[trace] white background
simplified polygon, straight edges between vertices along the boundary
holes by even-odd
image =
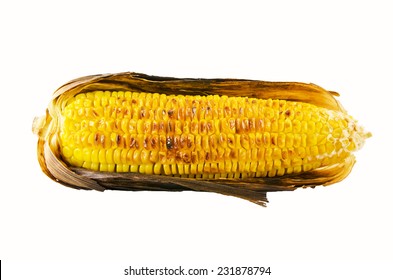
[[[393,187],[391,180],[392,167],[392,72],[393,68],[392,9],[388,1],[190,1],[0,1],[1,140],[0,165],[1,178],[0,197],[0,257],[3,261],[3,274],[11,279],[123,279],[123,269],[129,266],[173,266],[214,268],[227,265],[272,265],[271,279],[343,279],[366,276],[376,279],[392,279],[393,249],[392,239]],[[43,114],[54,90],[71,79],[90,74],[132,71],[164,76],[214,78],[243,78],[264,80],[313,82],[327,89],[340,92],[342,105],[374,135],[357,154],[357,163],[347,180],[332,186],[270,194],[268,207],[264,208],[239,199],[206,193],[98,192],[69,189],[53,182],[42,173],[36,159],[36,136],[30,132],[34,116]]]

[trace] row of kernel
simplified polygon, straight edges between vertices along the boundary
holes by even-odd
[[[273,164],[275,168],[287,168],[301,165],[322,163],[326,166],[326,160],[332,157],[337,157],[344,158],[349,154],[344,152],[334,153],[330,155],[317,156],[313,155],[309,152],[292,149],[292,156],[286,156],[278,149],[257,149],[249,150],[241,149],[234,151],[233,150],[211,151],[174,151],[176,152],[140,149],[119,149],[121,148],[109,149],[81,148],[72,148],[63,145],[62,150],[64,157],[69,159],[73,158],[77,162],[92,162],[122,164],[144,164],[151,163],[174,164],[184,164],[236,162],[238,163],[240,170],[249,170],[243,166],[251,165],[256,167],[256,164],[263,167],[263,164]]]
[[[278,122],[278,127],[284,127],[284,120],[292,120],[291,115],[298,121],[303,119],[306,121],[312,119],[312,110],[308,110],[302,111],[302,107],[307,107],[308,104],[292,103],[294,114],[290,109],[280,108],[282,111],[277,111],[274,106],[267,106],[269,103],[286,104],[290,102],[275,100],[260,100],[256,99],[219,97],[215,96],[201,97],[167,96],[162,94],[130,93],[135,99],[124,100],[114,96],[108,97],[110,101],[104,101],[105,96],[97,94],[94,100],[98,100],[93,108],[90,99],[77,98],[73,104],[78,115],[95,116],[104,116],[114,118],[120,117],[139,118],[168,119],[172,118],[184,120],[194,119],[196,117],[199,119],[213,119],[227,117],[241,117],[266,119]],[[79,103],[87,104],[87,108],[82,108],[78,106]],[[318,114],[314,112],[315,117],[316,119]],[[281,118],[281,116],[287,116],[288,118]],[[210,117],[205,114],[212,114]],[[240,104],[250,104],[246,106]],[[245,111],[250,113],[245,115]],[[207,101],[210,99],[215,102]],[[77,96],[83,96],[83,94]]]
[[[259,171],[234,171],[237,164],[225,163],[223,167],[218,164],[211,164],[207,163],[203,164],[162,164],[158,163],[154,164],[144,164],[138,165],[99,163],[84,162],[81,167],[82,167],[98,171],[121,172],[130,172],[146,174],[167,175],[178,176],[192,178],[210,179],[231,178],[238,179],[236,178],[259,177],[272,177],[295,173],[305,172],[318,167],[314,167],[311,165],[298,166],[294,168],[293,167],[285,168],[273,168],[269,170],[262,170],[262,168],[254,169]]]
[[[271,177],[294,173],[306,172],[321,166],[321,162],[307,163],[300,165],[285,167],[281,166],[279,161],[255,162],[248,162],[226,161],[218,163],[181,164],[171,163],[152,163],[130,164],[125,164],[110,162],[91,162],[87,161],[83,162],[78,161],[72,157],[70,161],[78,166],[95,170],[116,172],[135,172],[151,174],[166,175],[196,175],[197,178],[216,178],[220,177],[235,178],[258,177],[263,177],[267,176]],[[335,159],[330,159],[331,161]]]
[[[77,109],[81,106],[88,107],[94,106],[95,108],[102,107],[120,106],[137,108],[146,107],[150,109],[162,108],[164,113],[167,111],[169,115],[177,116],[180,120],[196,116],[200,119],[207,119],[221,117],[231,117],[243,116],[250,117],[255,116],[260,109],[264,107],[265,100],[242,98],[212,96],[204,97],[195,96],[191,97],[186,97],[182,95],[172,96],[144,93],[133,93],[127,92],[123,95],[115,92],[94,92],[95,98],[89,92],[84,100],[84,94],[78,95],[74,103]],[[264,115],[270,116],[269,111]],[[179,109],[179,114],[175,113]]]
[[[96,92],[76,95],[74,102],[76,107],[80,106],[91,107],[94,103],[94,107],[119,106],[140,108],[145,106],[147,110],[151,109],[162,108],[180,119],[185,119],[197,115],[199,119],[207,119],[225,117],[259,117],[274,118],[278,119],[284,117],[300,119],[311,120],[317,117],[313,105],[296,102],[290,102],[282,100],[268,100],[240,97],[214,96],[192,96],[155,94],[139,92],[108,92]],[[180,114],[176,114],[175,110],[179,110]]]
[[[254,148],[264,148],[275,147],[280,149],[287,148],[301,148],[321,151],[321,153],[330,152],[342,148],[342,141],[335,141],[333,138],[330,142],[324,137],[312,134],[272,133],[267,132],[261,133],[237,134],[217,133],[219,134],[206,135],[186,133],[180,134],[157,134],[135,133],[132,134],[101,131],[90,132],[89,130],[80,130],[78,131],[65,131],[61,132],[61,138],[62,142],[74,146],[79,146],[109,148],[117,147],[124,148],[138,148],[165,150],[177,150],[182,149],[193,150],[197,150],[201,149],[208,150],[220,148],[238,149],[243,148],[247,150]]]
[[[76,121],[69,118],[65,119],[64,124],[71,129],[76,131],[80,129],[87,128],[93,131],[97,130],[104,131],[122,131],[125,133],[168,134],[178,134],[187,133],[209,135],[221,132],[225,133],[242,134],[258,132],[306,133],[329,135],[331,130],[334,137],[338,138],[345,130],[339,127],[334,129],[325,124],[321,121],[316,123],[311,121],[285,120],[273,120],[252,118],[224,119],[193,121],[165,120],[147,120],[141,119],[119,118],[105,117],[107,118],[90,118],[86,117]]]

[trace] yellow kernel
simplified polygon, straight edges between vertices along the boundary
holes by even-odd
[[[273,168],[278,169],[282,168],[281,167],[281,160],[279,159],[275,159],[273,162]]]
[[[256,172],[257,170],[257,164],[259,164],[255,161],[252,161],[250,164],[250,171],[252,172]]]
[[[115,171],[118,172],[124,172],[123,169],[123,165],[121,164],[116,164],[116,166]]]
[[[73,151],[67,146],[65,147],[63,147],[62,152],[64,157],[69,158],[73,155]]]
[[[107,171],[110,172],[114,172],[115,170],[115,166],[117,166],[113,163],[109,163],[108,165],[107,163]]]
[[[327,139],[326,140],[326,135],[320,134],[318,134],[317,137],[317,141],[318,145],[322,145],[326,143]]]
[[[300,133],[301,131],[302,126],[300,121],[296,119],[294,119],[292,124],[293,126],[293,133]]]
[[[92,149],[90,148],[83,148],[83,161],[87,162],[91,162],[91,157]]]
[[[285,127],[285,124],[284,120],[280,119],[278,121],[278,132],[283,132]]]
[[[83,162],[82,167],[87,169],[91,169],[91,162]]]
[[[230,160],[226,160],[225,163],[225,171],[226,173],[230,173],[232,169],[232,162]]]
[[[306,171],[304,172],[308,171],[312,169],[312,164],[308,163],[307,163],[303,165],[303,171]]]
[[[150,151],[149,163],[150,162],[158,162],[159,160],[159,154],[158,150],[154,150]]]
[[[174,164],[169,165],[171,166],[171,173],[173,174],[177,174],[178,173],[177,170],[177,166],[178,165]]]
[[[190,174],[197,174],[197,164],[191,164],[190,167]]]
[[[317,136],[314,134],[307,134],[306,139],[306,146],[313,146],[317,145]]]
[[[294,134],[293,146],[296,148],[300,147],[301,146],[301,142],[302,138],[300,134]]]
[[[315,128],[316,130],[315,126],[315,122],[313,121],[308,121],[307,124],[307,128],[309,133],[315,133]]]
[[[277,170],[275,169],[271,170],[269,170],[268,173],[268,175],[266,176],[271,177],[275,177],[277,173]]]
[[[340,138],[342,134],[342,130],[339,126],[338,128],[335,128],[332,133],[332,136],[335,138]]]
[[[274,119],[271,121],[271,132],[277,132],[279,131],[278,126],[278,121]]]
[[[291,167],[291,160],[289,159],[283,159],[282,162],[282,167],[287,168]]]
[[[286,135],[283,133],[279,133],[277,137],[277,143],[278,147],[282,148],[285,147],[285,143]]]
[[[113,152],[113,159],[114,163],[119,164],[122,162],[121,159],[121,154],[122,150],[117,148],[117,150],[116,148]]]
[[[73,150],[75,151],[74,152],[73,154],[75,158],[75,160],[79,161],[79,162],[83,161],[83,154],[81,150],[82,149],[77,148]]]
[[[257,167],[257,172],[264,172],[265,170],[265,161],[259,161]]]
[[[104,163],[101,163],[99,167],[101,172],[102,170],[104,172],[108,171],[108,165]]]
[[[179,175],[183,175],[184,173],[184,165],[183,164],[179,164],[177,165],[178,173]]]
[[[124,149],[122,151],[121,149],[120,159],[120,163],[126,164],[127,162],[127,156],[128,150]]]
[[[145,167],[145,173],[148,174],[153,174],[153,164],[149,163],[151,164],[144,164],[140,165]]]
[[[114,153],[113,149],[108,149],[106,152],[106,161],[108,164],[112,164],[114,163],[113,156],[113,151]]]
[[[135,164],[140,164],[141,162],[141,151],[139,150],[135,150],[133,154],[133,158],[132,159]]]
[[[302,166],[300,165],[296,166],[294,166],[293,169],[293,173],[300,173],[302,170]]]
[[[272,157],[272,159],[281,159],[282,157],[281,149],[276,147],[277,148],[273,148]]]
[[[162,166],[163,165],[159,163],[155,163],[157,164],[154,164],[153,171],[154,174],[161,174]]]
[[[287,133],[292,132],[293,128],[292,125],[292,121],[289,119],[285,119],[284,124],[284,132]]]
[[[263,141],[264,147],[269,147],[271,143],[271,139],[270,134],[269,132],[264,132],[263,135]]]
[[[143,149],[140,153],[140,160],[142,164],[150,163],[150,151],[149,151],[145,149]]]
[[[266,171],[270,171],[274,168],[273,167],[274,162],[271,160],[266,160],[266,164],[265,167]]]
[[[106,150],[104,149],[100,149],[98,155],[98,161],[101,163],[106,163]],[[106,170],[106,165],[105,168]],[[100,168],[101,170],[101,167]]]
[[[287,135],[286,133],[285,140],[285,145],[288,149],[289,148],[293,147],[294,143],[294,135],[292,133],[288,133]]]
[[[325,146],[326,146],[326,151],[329,155],[330,154],[335,150],[335,147],[333,143],[329,142],[327,142]]]
[[[275,175],[279,176],[283,176],[285,173],[286,169],[284,168],[280,168],[277,170],[277,174]]]
[[[190,173],[190,165],[189,164],[185,164],[184,167],[184,174],[185,174],[189,175]]]
[[[210,172],[213,173],[217,173],[218,171],[218,167],[217,163],[210,163]]]
[[[316,169],[320,167],[321,166],[321,162],[319,161],[315,162],[313,162],[312,165],[312,169]]]
[[[131,172],[135,173],[139,171],[139,165],[137,164],[131,164],[130,167],[130,172]]]

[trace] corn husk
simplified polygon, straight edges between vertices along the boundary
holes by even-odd
[[[53,180],[68,187],[79,189],[103,191],[108,190],[151,191],[196,191],[211,192],[238,197],[262,205],[267,202],[266,193],[278,191],[292,191],[301,187],[313,187],[319,185],[328,185],[341,181],[349,174],[355,162],[354,156],[348,157],[344,162],[298,174],[286,175],[279,177],[267,178],[223,179],[196,179],[132,173],[99,172],[68,166],[62,159],[58,137],[61,114],[67,101],[76,94],[98,90],[121,91],[132,91],[168,94],[197,95],[220,95],[280,99],[310,103],[323,108],[344,112],[343,108],[336,98],[338,94],[315,85],[293,82],[270,82],[251,80],[229,79],[183,79],[152,76],[136,73],[127,72],[127,73],[96,75],[84,77],[68,82],[55,91],[50,102],[45,116],[34,119],[33,130],[39,137],[37,150],[38,160],[43,172]]]

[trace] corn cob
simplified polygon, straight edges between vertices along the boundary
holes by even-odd
[[[353,152],[361,148],[369,136],[343,108],[334,97],[336,93],[326,91],[316,86],[297,83],[274,83],[244,80],[205,80],[162,78],[133,73],[91,76],[72,81],[56,91],[46,116],[35,121],[34,130],[39,136],[38,155],[42,169],[50,177],[67,186],[90,189],[143,189],[212,191],[241,197],[263,205],[267,191],[290,190],[305,186],[326,185],[340,181],[348,175],[354,163]]]

